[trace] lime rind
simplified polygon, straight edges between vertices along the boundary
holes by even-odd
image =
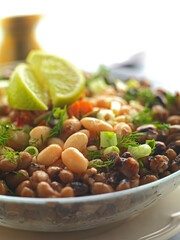
[[[7,88],[8,101],[9,103],[13,108],[25,110],[47,110],[48,108],[45,102],[46,102],[46,97],[43,91],[42,92],[42,87],[36,79],[29,65],[25,64],[19,64],[14,71],[10,79],[10,83],[8,89]]]

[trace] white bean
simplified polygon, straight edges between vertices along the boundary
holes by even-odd
[[[73,134],[66,140],[66,141],[64,145],[64,149],[66,149],[70,147],[73,147],[77,149],[81,152],[86,148],[88,142],[88,138],[86,134],[78,132]]]
[[[66,149],[62,152],[62,160],[65,166],[70,170],[75,173],[82,173],[86,171],[88,166],[88,161],[78,149],[71,147]]]
[[[51,165],[55,162],[60,158],[62,152],[62,148],[58,145],[57,144],[54,144],[50,145],[41,151],[37,157],[36,162],[40,164],[42,164],[46,166],[50,166]]]
[[[86,117],[81,120],[81,124],[87,129],[92,132],[95,132],[100,133],[102,131],[113,131],[113,127],[109,124],[101,120],[94,118],[88,117]]]

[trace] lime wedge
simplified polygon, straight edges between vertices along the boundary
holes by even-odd
[[[44,92],[41,85],[38,81],[33,72],[31,68],[28,64],[23,64],[23,63],[18,65],[11,76],[9,86],[7,90],[8,100],[9,103],[13,108],[27,110],[46,110],[48,109],[47,104],[47,100],[48,100],[45,90]]]
[[[36,75],[42,84],[49,89],[50,96],[53,104],[53,106],[57,107],[72,103],[73,102],[78,99],[84,87],[85,81],[84,77],[81,71],[69,62],[63,59],[56,56],[47,54],[42,51],[32,50],[28,56],[27,60],[31,65]]]

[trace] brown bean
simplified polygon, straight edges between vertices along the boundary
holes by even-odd
[[[54,181],[50,183],[51,187],[57,192],[60,193],[60,191],[61,191],[63,187],[62,184],[61,184],[58,182]]]
[[[111,186],[104,183],[99,182],[95,182],[92,186],[91,190],[92,194],[98,194],[109,193],[114,191],[112,187]]]
[[[0,157],[0,171],[5,172],[10,172],[16,169],[17,167],[17,159],[15,156],[13,161],[12,161],[6,158],[5,159],[3,155],[1,156]]]
[[[63,134],[65,138],[67,138],[74,133],[79,131],[81,128],[81,124],[79,120],[75,118],[70,118],[72,119],[68,119],[64,121],[63,125],[62,136]]]
[[[166,170],[168,169],[169,165],[168,166],[169,162],[169,159],[164,155],[156,155],[155,157],[151,157],[150,160],[150,170],[151,168],[152,172],[157,173],[162,173]]]
[[[68,170],[64,169],[62,169],[59,174],[59,177],[61,180],[62,181],[65,183],[70,183],[74,180],[74,176],[72,172]]]
[[[178,115],[172,115],[174,116],[170,116],[168,117],[166,122],[172,125],[180,124],[180,116]]]
[[[177,154],[174,150],[169,148],[166,152],[166,154],[170,161],[172,161],[176,158]]]
[[[130,188],[130,182],[128,180],[124,179],[122,180],[121,181],[116,188],[116,191],[120,191],[125,190]]]
[[[27,152],[21,152],[20,157],[19,161],[18,159],[18,164],[17,168],[18,170],[21,169],[27,169],[30,165],[32,161],[32,157],[31,154],[30,154]]]
[[[131,178],[135,176],[137,176],[137,175],[139,171],[139,164],[136,160],[131,157],[128,158],[123,161],[121,168],[120,166],[120,172],[124,174],[126,177]]]
[[[41,164],[36,164],[38,163],[31,162],[30,166],[28,168],[28,172],[31,177],[32,175],[35,171],[36,171],[40,170],[45,171],[45,166]]]
[[[36,187],[37,184],[43,181],[44,182],[50,182],[50,179],[47,173],[41,170],[37,170],[39,171],[35,171],[32,175],[30,179],[33,186]]]
[[[44,198],[48,197],[46,198],[58,197],[61,195],[53,189],[49,184],[49,183],[42,181],[38,183],[37,186],[36,192],[37,190],[37,196],[40,197]]]
[[[0,195],[7,195],[8,191],[7,190],[7,186],[6,188],[4,180],[0,180]]]
[[[27,142],[29,135],[25,132],[23,131],[25,130],[20,130],[22,131],[14,131],[10,132],[10,135],[14,136],[7,141],[7,146],[8,146],[14,149],[15,150],[21,151],[28,143],[28,140]]]
[[[153,175],[148,175],[144,176],[141,180],[140,178],[140,185],[142,185],[153,182],[154,181],[158,180],[157,176]]]
[[[60,197],[64,198],[65,197],[74,197],[75,196],[74,191],[72,188],[73,187],[66,186],[68,187],[65,187],[61,190]]]
[[[87,194],[89,189],[88,188],[87,184],[85,184],[81,182],[72,182],[70,185],[74,191],[75,196],[83,196]]]
[[[7,173],[6,180],[7,184],[10,188],[14,189],[15,188],[22,182],[29,179],[29,175],[27,171],[22,169],[21,170],[9,173],[8,175]]]
[[[61,168],[57,166],[49,166],[47,169],[47,173],[49,176],[51,180],[53,180],[57,178]]]
[[[95,182],[101,182],[105,183],[106,182],[106,178],[104,173],[99,173],[95,175],[94,178]]]
[[[30,181],[28,180],[26,180],[22,182],[16,187],[15,191],[16,195],[20,196],[23,189],[24,188],[26,187],[32,189],[32,185]]]
[[[31,189],[27,187],[24,187],[21,192],[20,195],[22,197],[36,197],[35,192]]]

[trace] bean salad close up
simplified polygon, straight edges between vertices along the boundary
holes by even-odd
[[[107,69],[102,66],[96,74],[84,73],[86,85],[79,99],[62,107],[55,107],[49,106],[48,110],[38,111],[18,110],[11,107],[3,99],[0,106],[0,195],[27,197],[50,198],[54,197],[59,198],[93,195],[125,190],[156,181],[180,170],[180,93],[173,94],[161,88],[154,90],[147,80],[139,80],[132,78],[123,83],[120,79],[112,79]],[[4,98],[4,93],[0,93],[0,99]]]

